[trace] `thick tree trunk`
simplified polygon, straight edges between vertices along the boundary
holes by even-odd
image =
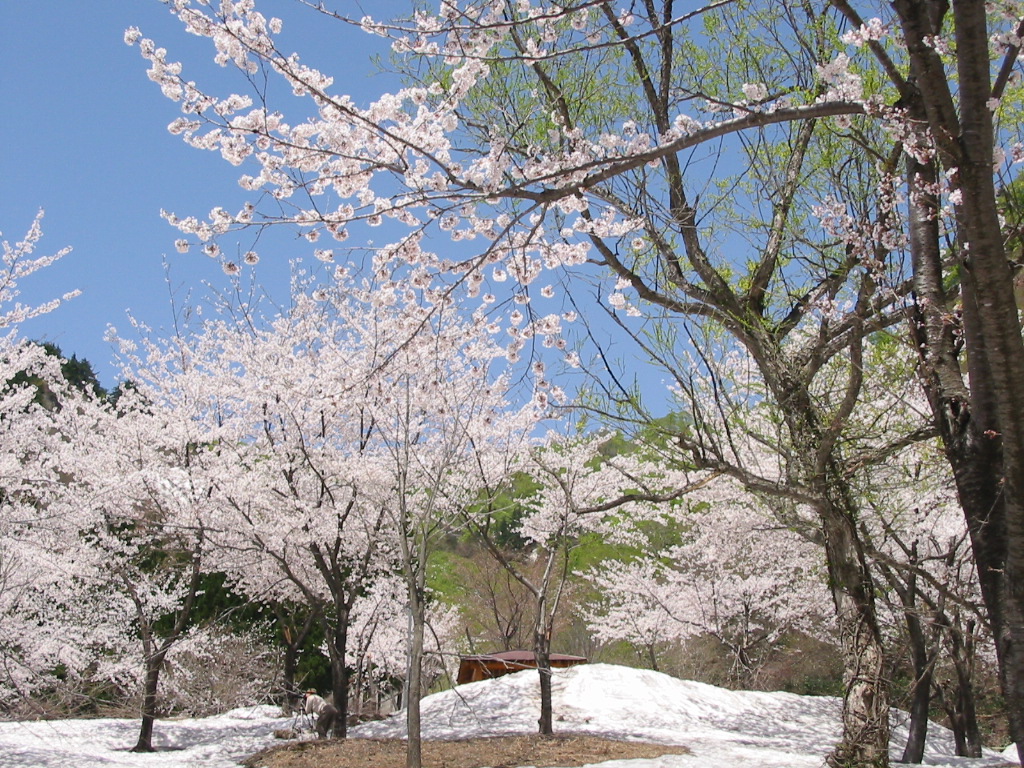
[[[834,444],[830,439],[838,426],[833,420],[828,431],[822,427],[810,393],[783,368],[762,363],[761,367],[780,405],[784,410],[797,461],[793,469],[803,475],[800,479],[819,499],[816,508],[821,526],[831,591],[836,610],[838,634],[844,665],[843,737],[826,760],[831,768],[879,768],[889,765],[889,693],[885,667],[885,658],[874,599],[874,584],[856,525],[856,507],[848,481],[835,457]],[[855,397],[859,388],[856,378],[851,378],[847,397]],[[860,376],[855,369],[850,376]]]
[[[325,616],[327,634],[329,655],[331,668],[333,705],[338,712],[332,728],[332,735],[336,738],[347,738],[347,731],[349,688],[349,672],[346,662],[349,616],[348,610],[342,607],[336,606],[336,614],[333,628]]]
[[[968,233],[970,259],[965,260],[964,299],[964,320],[971,385],[972,416],[984,410],[995,417],[991,426],[980,433],[975,425],[969,443],[977,454],[1001,453],[1001,462],[994,464],[996,477],[988,478],[987,497],[997,496],[992,507],[978,510],[975,498],[967,501],[974,509],[965,509],[979,561],[979,572],[995,638],[1011,734],[1020,751],[1024,754],[1024,353],[1009,267],[998,238],[999,229],[992,192],[990,206],[965,207],[961,217],[974,219]],[[977,187],[984,186],[981,172],[966,173],[963,167],[960,173]],[[989,218],[994,235],[982,234]],[[1000,541],[993,538],[997,529],[1006,537]],[[991,187],[991,167],[987,168],[987,184]],[[998,250],[998,259],[985,250]]]
[[[928,725],[929,706],[931,701],[931,682],[932,676],[930,668],[922,675],[916,676],[911,696],[909,711],[910,716],[908,738],[900,762],[904,763],[919,764],[923,761]]]
[[[1024,702],[1024,692],[1019,691],[1024,679],[1019,650],[1024,648],[1024,639],[1019,622],[1008,621],[1007,592],[1008,571],[1006,564],[1010,543],[1007,531],[1007,512],[1002,480],[1003,455],[996,437],[998,424],[991,399],[985,395],[988,389],[983,380],[973,378],[969,402],[965,402],[959,389],[944,388],[937,377],[926,372],[925,385],[944,444],[946,458],[952,468],[959,501],[970,535],[981,591],[996,642],[1001,684],[1008,706],[1012,738],[1020,745],[1020,736],[1013,736],[1012,723],[1016,718],[1018,731],[1023,724],[1020,702]],[[964,309],[965,337],[980,342],[977,331],[966,317],[976,312],[976,304],[974,309]],[[1012,689],[1018,689],[1015,705]],[[972,292],[965,285],[965,295]]]
[[[141,725],[138,739],[136,745],[132,748],[131,752],[154,752],[152,741],[156,712],[157,696],[160,674],[167,651],[161,651],[151,656],[146,659],[146,671],[143,692]]]
[[[1008,266],[1004,258],[998,271],[977,256],[983,248],[971,249],[971,261],[965,264],[964,297],[964,321],[971,386],[971,426],[963,453],[965,488],[959,493],[971,533],[982,589],[996,643],[1003,692],[1013,741],[1024,751],[1024,355]]]
[[[282,674],[282,694],[283,698],[282,709],[285,714],[292,714],[296,692],[295,684],[298,656],[298,647],[292,643],[285,643]]]
[[[845,690],[842,714],[843,736],[826,760],[830,768],[880,767],[889,765],[889,705],[887,684],[884,673],[885,660],[873,602],[872,583],[858,543],[852,520],[834,509],[827,509],[822,516],[830,581],[837,614],[839,638],[844,660],[844,678]]]
[[[952,469],[958,497],[968,527],[981,590],[993,627],[1003,613],[1003,565],[1006,559],[1005,501],[1001,491],[1002,454],[995,436],[998,423],[982,361],[983,340],[979,334],[974,289],[964,281],[964,333],[968,348],[979,350],[970,354],[971,390],[965,387],[958,359],[954,329],[949,321],[950,301],[943,288],[943,272],[937,212],[939,202],[929,191],[938,179],[935,164],[923,165],[908,157],[908,188],[912,202],[910,219],[911,249],[917,302],[911,331],[921,356],[921,378],[933,415],[933,420],[943,440],[945,456]],[[950,625],[946,629],[951,645],[950,653],[958,673],[957,692],[943,691],[944,701],[956,739],[958,754],[965,756],[981,746],[969,744],[968,731],[978,732],[972,683],[961,658],[966,647],[957,627]]]
[[[1011,737],[1024,755],[1024,349],[1010,271],[1003,245],[993,177],[993,124],[989,101],[992,96],[991,65],[985,0],[959,0],[949,5],[903,1],[896,3],[913,70],[919,76],[937,55],[924,36],[940,33],[941,17],[948,6],[953,12],[956,49],[958,110],[944,72],[941,77],[916,77],[920,103],[937,146],[940,159],[957,191],[958,256],[962,286],[964,335],[970,384],[969,408],[965,420],[958,407],[955,384],[930,393],[937,422],[959,422],[959,428],[944,436],[972,539],[982,590],[995,639]],[[931,333],[928,346],[942,342]],[[915,254],[915,281],[919,260]]]

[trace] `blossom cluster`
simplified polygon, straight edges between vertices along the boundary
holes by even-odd
[[[606,203],[605,188],[614,180],[641,171],[657,174],[666,158],[718,135],[785,119],[779,116],[824,103],[833,115],[861,111],[862,86],[844,54],[818,68],[824,87],[816,104],[799,104],[786,89],[769,82],[743,83],[738,101],[724,94],[708,95],[706,112],[678,112],[658,129],[649,118],[622,117],[599,127],[573,123],[552,101],[535,96],[536,111],[547,125],[524,146],[518,138],[492,129],[481,152],[468,148],[463,139],[475,130],[468,117],[477,97],[494,76],[496,61],[540,67],[654,33],[645,21],[626,11],[614,14],[593,3],[557,7],[528,2],[442,3],[436,15],[420,10],[405,21],[357,20],[362,29],[390,40],[397,56],[431,61],[445,76],[383,94],[365,107],[334,91],[334,80],[276,45],[282,22],[260,15],[252,1],[177,2],[171,6],[191,33],[212,39],[217,63],[248,73],[260,61],[311,104],[311,116],[294,123],[239,93],[218,97],[199,91],[157,45],[133,29],[125,36],[150,64],[150,75],[170,97],[180,101],[184,114],[169,127],[193,146],[220,153],[230,164],[246,167],[239,181],[245,189],[295,204],[290,216],[247,209],[233,215],[218,209],[205,219],[167,214],[166,218],[213,257],[225,259],[214,241],[242,228],[277,223],[297,225],[313,243],[325,232],[341,242],[367,226],[387,225],[389,243],[376,247],[375,279],[392,279],[407,266],[403,280],[432,302],[443,301],[452,287],[446,278],[459,273],[469,298],[493,299],[483,267],[500,262],[493,276],[512,276],[517,300],[525,301],[542,271],[579,267],[593,257],[594,240],[613,242],[630,237],[643,226],[638,216]],[[458,269],[420,247],[422,232],[451,239],[454,252],[467,254]],[[540,336],[548,346],[566,347],[564,341],[534,326],[531,312],[526,327],[510,333],[508,352],[513,359],[522,352],[522,337]],[[612,293],[612,306],[635,316],[643,311],[619,289]],[[232,275],[259,258],[224,264]],[[488,241],[475,254],[469,241]],[[870,23],[865,34],[882,34]]]

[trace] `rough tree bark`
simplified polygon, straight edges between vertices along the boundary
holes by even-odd
[[[906,39],[913,79],[899,84],[903,100],[928,128],[936,149],[936,164],[941,164],[960,196],[955,212],[958,236],[955,253],[968,384],[965,388],[958,358],[960,350],[952,329],[954,301],[943,289],[945,277],[936,218],[938,204],[926,186],[938,176],[935,166],[908,159],[908,184],[911,193],[910,230],[917,302],[915,332],[922,360],[922,377],[954,476],[971,537],[982,593],[994,634],[1012,740],[1024,751],[1024,349],[1010,269],[1003,246],[993,175],[994,135],[989,100],[1000,95],[1001,83],[991,81],[986,6],[981,0],[959,0],[952,5],[956,45],[958,105],[928,35],[940,34],[949,6],[945,3],[906,0],[894,3]]]
[[[146,671],[143,688],[142,713],[139,735],[132,752],[154,752],[152,743],[157,707],[159,679],[167,651],[159,652],[147,654],[145,662]]]

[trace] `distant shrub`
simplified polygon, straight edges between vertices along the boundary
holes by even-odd
[[[169,656],[161,687],[161,710],[166,714],[184,714],[192,716],[207,716],[239,707],[268,702],[275,687],[274,682],[279,670],[277,653],[259,639],[260,633],[253,631],[237,634],[215,629],[211,631],[194,631],[178,644]]]

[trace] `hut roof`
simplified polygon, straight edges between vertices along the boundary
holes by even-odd
[[[462,656],[457,678],[457,685],[496,677],[530,668],[536,668],[536,654],[532,651],[515,650],[486,654]],[[561,668],[587,663],[586,657],[565,654],[549,653],[549,662],[552,667]]]
[[[507,662],[511,664],[524,663],[534,666],[536,662],[536,655],[534,651],[522,650],[513,650],[486,654],[461,656],[462,660],[498,660]],[[586,657],[554,653],[549,653],[549,661],[573,661],[579,663],[583,663],[587,661]]]

